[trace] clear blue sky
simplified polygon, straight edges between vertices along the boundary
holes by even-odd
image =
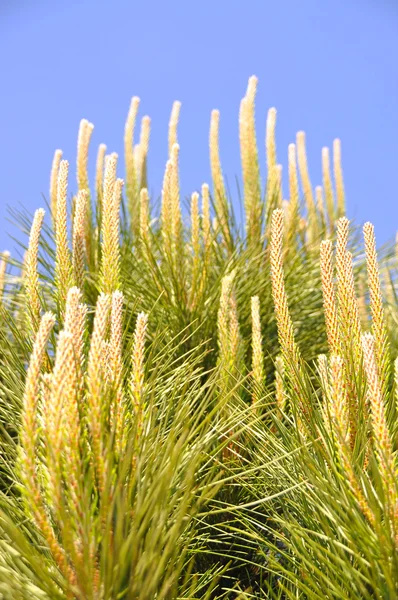
[[[337,137],[341,137],[349,216],[374,222],[379,243],[392,237],[398,227],[397,173],[398,169],[398,0],[224,0],[220,1],[158,0],[64,0],[0,0],[1,93],[0,98],[0,223],[0,249],[13,246],[5,231],[12,231],[6,220],[7,205],[22,204],[32,211],[43,204],[42,195],[48,193],[49,173],[54,150],[60,147],[73,166],[69,189],[75,190],[74,163],[79,119],[86,118],[95,123],[92,151],[93,160],[99,143],[104,142],[110,151],[122,152],[124,122],[132,95],[141,97],[141,115],[150,114],[152,121],[149,173],[151,192],[159,193],[167,151],[167,125],[172,103],[176,98],[182,102],[179,138],[181,149],[181,178],[183,195],[188,195],[209,179],[208,136],[210,110],[217,107],[221,112],[221,148],[223,168],[231,187],[235,192],[235,176],[240,174],[238,143],[238,108],[250,75],[258,75],[257,126],[261,160],[264,165],[264,133],[267,108],[275,105],[278,111],[277,138],[279,160],[285,167],[288,143],[295,140],[296,130],[306,130],[312,184],[321,184],[321,148]],[[94,159],[89,167],[93,178]]]

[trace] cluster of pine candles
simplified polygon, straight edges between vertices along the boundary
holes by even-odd
[[[322,150],[323,186],[313,189],[308,172],[304,132],[288,148],[289,200],[282,199],[282,166],[277,162],[275,136],[276,110],[269,109],[266,128],[267,179],[262,190],[255,124],[256,77],[251,77],[240,106],[239,127],[245,219],[243,236],[236,227],[219,157],[219,112],[211,113],[209,144],[212,187],[205,183],[190,198],[190,223],[182,216],[177,131],[181,103],[174,102],[169,125],[169,158],[165,167],[159,215],[148,192],[147,162],[150,132],[150,117],[142,118],[139,143],[133,144],[140,99],[133,97],[125,126],[125,181],[117,177],[119,158],[102,144],[98,148],[94,192],[90,192],[87,164],[93,124],[81,120],[77,150],[77,192],[68,208],[68,162],[57,149],[51,171],[49,206],[52,223],[45,223],[45,210],[36,210],[19,276],[7,271],[7,264],[18,265],[4,252],[0,265],[1,330],[3,353],[1,364],[2,468],[0,598],[154,599],[173,598],[395,598],[398,594],[398,481],[397,477],[398,401],[397,316],[394,251],[378,264],[374,228],[369,222],[363,226],[364,260],[351,239],[345,208],[340,142],[334,140],[332,169],[327,147]]]

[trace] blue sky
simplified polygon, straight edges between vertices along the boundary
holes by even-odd
[[[286,166],[288,144],[295,140],[296,130],[306,130],[312,184],[321,184],[321,147],[331,145],[334,138],[341,137],[349,216],[360,222],[373,221],[380,244],[393,237],[398,226],[398,200],[395,186],[398,168],[398,2],[378,0],[261,0],[234,1],[132,0],[31,1],[3,0],[0,4],[0,46],[2,89],[0,96],[0,223],[0,249],[13,246],[6,232],[15,233],[6,221],[7,205],[23,205],[32,211],[43,204],[42,194],[47,195],[53,150],[60,147],[71,164],[70,191],[75,191],[74,163],[79,119],[88,118],[95,126],[92,142],[91,179],[98,143],[105,142],[109,150],[122,153],[124,122],[132,95],[141,97],[141,115],[150,114],[152,121],[149,174],[151,192],[158,196],[167,154],[167,125],[173,99],[182,101],[179,135],[181,150],[181,181],[183,195],[188,195],[209,179],[208,138],[210,110],[217,107],[221,112],[220,132],[223,169],[236,198],[235,178],[240,174],[238,138],[238,108],[250,75],[258,75],[257,128],[261,160],[264,165],[264,134],[267,109],[274,105],[278,111],[277,136],[278,160]]]

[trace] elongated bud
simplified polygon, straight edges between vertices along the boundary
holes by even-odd
[[[246,232],[248,244],[258,243],[261,239],[262,223],[262,211],[260,181],[256,135],[255,126],[255,99],[258,81],[257,77],[253,76],[249,78],[246,95],[241,102],[239,120],[240,143],[244,193],[244,201],[246,217]]]
[[[82,119],[80,123],[78,138],[77,153],[77,178],[78,190],[85,190],[89,193],[88,164],[88,159],[89,145],[94,127],[95,126],[86,119]]]
[[[174,144],[171,155],[171,163],[172,167],[170,171],[170,197],[171,219],[171,231],[172,251],[175,256],[177,249],[181,240],[181,232],[182,222],[180,200],[179,173],[179,151],[180,149],[178,144]]]
[[[344,216],[345,212],[345,196],[344,187],[342,166],[341,161],[341,143],[339,139],[335,139],[333,143],[333,166],[335,183],[337,200],[337,213],[338,217]]]
[[[63,159],[60,164],[58,180],[57,199],[55,226],[56,257],[55,260],[55,275],[57,290],[58,301],[61,312],[63,312],[65,304],[67,292],[70,286],[72,270],[68,241],[67,222],[67,193],[69,162]]]
[[[200,276],[200,270],[203,270],[203,262],[201,265],[200,246],[200,226],[199,203],[199,194],[195,191],[191,196],[191,242],[192,254],[191,287],[189,304],[192,311],[195,307],[198,295],[198,288],[197,284]]]
[[[346,346],[352,345],[352,336],[355,335],[359,344],[357,323],[353,321],[351,312],[355,307],[355,297],[353,297],[352,280],[352,261],[347,255],[347,246],[349,230],[349,220],[345,217],[341,217],[336,224],[337,234],[336,251],[337,295],[340,319],[340,325],[344,333]]]
[[[136,174],[136,167],[134,157],[134,136],[135,126],[140,100],[138,97],[133,97],[130,106],[125,126],[124,136],[125,166],[126,192],[133,232],[136,236],[139,228],[138,205],[138,184]]]
[[[73,223],[72,254],[72,261],[73,277],[76,284],[82,290],[84,286],[85,266],[86,247],[85,242],[86,225],[87,203],[88,199],[86,190],[80,190],[77,195]]]
[[[107,146],[104,144],[100,144],[98,148],[97,158],[96,163],[96,170],[95,189],[96,193],[97,201],[101,203],[102,202],[103,186],[104,167],[105,161],[105,157]]]
[[[211,116],[209,140],[210,154],[210,161],[215,197],[217,203],[226,196],[225,191],[221,165],[219,151],[219,122],[220,114],[218,110],[212,110]]]
[[[50,182],[50,201],[51,215],[54,223],[56,214],[57,194],[58,180],[58,176],[60,164],[62,157],[63,152],[59,149],[57,149],[54,154],[51,171]]]
[[[383,302],[376,247],[376,240],[374,231],[374,227],[370,222],[366,222],[363,229],[365,244],[366,259],[370,300],[370,305],[372,317],[372,330],[375,340],[376,356],[380,380],[384,387],[387,377],[387,370],[390,363],[388,336],[387,328],[384,316]]]
[[[178,144],[177,131],[178,124],[179,120],[181,106],[181,102],[177,101],[173,103],[169,124],[168,139],[169,159],[172,159],[173,146]]]
[[[142,240],[148,240],[149,224],[150,217],[149,202],[149,196],[147,188],[143,187],[140,192],[140,236]]]
[[[144,116],[141,123],[140,141],[139,144],[140,150],[140,154],[138,164],[136,164],[137,174],[137,180],[139,181],[139,185],[140,189],[147,187],[148,184],[147,179],[147,164],[149,145],[151,120],[149,116]]]
[[[172,216],[171,193],[170,191],[172,175],[173,165],[171,160],[167,161],[163,182],[161,209],[161,225],[164,248],[167,255],[171,255],[172,227]]]
[[[346,217],[342,217],[336,222],[337,228],[336,255],[336,268],[338,264],[338,270],[339,272],[344,270],[344,258],[347,247],[349,231],[349,221]]]
[[[91,253],[91,249],[93,242],[93,226],[92,211],[90,195],[90,189],[88,173],[88,165],[89,147],[94,127],[94,125],[85,119],[82,119],[79,128],[77,150],[77,164],[76,168],[78,191],[86,190],[86,197],[85,208],[86,212],[84,217],[85,227],[85,247],[86,255],[90,265]]]
[[[276,123],[276,116],[277,112],[275,108],[270,108],[268,112],[266,126],[266,153],[267,165],[268,169],[277,164],[276,149],[275,133]]]
[[[229,216],[229,210],[227,196],[222,171],[219,150],[219,122],[220,114],[218,110],[213,110],[211,116],[209,140],[210,156],[210,162],[213,185],[213,189],[215,205],[215,210],[220,222],[223,237],[225,242],[230,245]]]
[[[299,360],[299,352],[294,339],[293,326],[289,311],[284,279],[282,254],[283,232],[283,213],[282,209],[275,209],[272,215],[270,260],[272,291],[278,330],[279,341],[282,349],[285,360],[291,362],[298,368]]]
[[[26,254],[25,269],[26,304],[28,317],[31,331],[35,334],[38,328],[40,319],[40,303],[39,286],[38,259],[39,243],[42,225],[45,213],[44,209],[38,209],[35,213],[30,233],[28,249]]]
[[[120,205],[123,180],[119,179],[116,180],[117,154],[112,154],[107,165],[105,176],[103,202],[102,229],[102,253],[101,270],[102,292],[109,293],[118,289],[120,277],[120,242],[119,238],[120,220]]]

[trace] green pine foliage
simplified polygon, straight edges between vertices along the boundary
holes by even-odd
[[[334,141],[332,169],[328,151],[322,153],[323,187],[311,188],[302,131],[288,153],[289,190],[284,196],[275,143],[275,109],[269,110],[266,135],[267,169],[262,181],[255,131],[256,77],[251,78],[240,108],[239,127],[245,223],[238,224],[232,211],[238,201],[228,193],[218,149],[219,113],[212,111],[210,130],[211,185],[204,184],[186,203],[180,196],[178,135],[179,103],[174,104],[169,126],[169,153],[160,200],[148,194],[149,117],[143,117],[139,142],[133,140],[140,99],[133,97],[125,127],[125,167],[100,144],[94,185],[90,187],[86,163],[94,125],[83,119],[78,135],[77,189],[68,180],[68,165],[58,150],[54,157],[46,217],[11,212],[20,229],[20,261],[4,253],[0,259],[0,598],[45,600],[300,599],[393,599],[398,597],[398,482],[397,473],[398,411],[398,254],[392,245],[376,253],[373,227],[366,223],[363,233],[346,219],[339,140]]]

